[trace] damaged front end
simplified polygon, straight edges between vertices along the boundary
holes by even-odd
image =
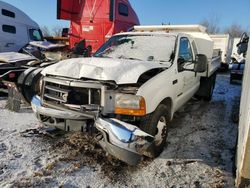
[[[103,138],[99,142],[103,149],[110,154],[123,161],[131,165],[137,165],[141,160],[143,155],[150,157],[152,156],[150,154],[152,149],[152,145],[154,141],[154,137],[144,132],[137,127],[127,123],[120,121],[116,119],[106,119],[98,118],[95,123],[96,128],[102,133]]]
[[[104,150],[113,156],[131,165],[135,165],[139,163],[144,156],[152,157],[151,152],[154,141],[154,137],[139,129],[138,127],[119,119],[119,115],[115,115],[115,112],[124,113],[121,108],[125,103],[127,106],[127,98],[116,93],[121,91],[110,90],[108,86],[97,82],[70,80],[61,78],[45,77],[43,83],[41,97],[35,96],[31,103],[32,107],[38,118],[43,124],[50,127],[54,127],[62,129],[66,131],[86,131],[95,128],[98,133],[96,137]],[[127,113],[143,114],[141,109],[139,110],[131,110]],[[119,108],[114,107],[119,105]]]

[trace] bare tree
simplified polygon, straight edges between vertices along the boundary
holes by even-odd
[[[41,29],[42,32],[44,37],[48,37],[52,35],[51,34],[50,29],[46,26],[42,26]]]
[[[203,19],[200,23],[202,25],[206,27],[207,28],[207,32],[210,34],[215,34],[220,32],[219,22],[219,18],[216,16],[211,16],[213,17]]]
[[[62,32],[63,28],[59,26],[54,26],[52,29],[52,35],[55,37],[61,36],[62,34]]]
[[[52,28],[50,28],[46,26],[42,26],[41,29],[44,37],[49,37],[54,36],[52,37],[57,37],[62,35],[62,32],[63,28],[59,26],[55,26]]]
[[[241,36],[243,32],[247,32],[247,29],[242,29],[244,28],[240,25],[236,23],[234,23],[225,29],[225,33],[229,33],[232,37],[241,37]]]

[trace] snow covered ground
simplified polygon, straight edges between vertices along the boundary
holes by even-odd
[[[0,100],[0,187],[112,187],[167,187],[171,188],[186,187],[234,187],[233,164],[237,133],[237,123],[233,123],[237,118],[237,110],[239,105],[241,85],[229,85],[229,76],[221,73],[218,77],[213,99],[210,103],[193,99],[179,111],[175,115],[174,119],[171,123],[167,141],[167,146],[161,155],[154,160],[146,159],[137,167],[131,167],[108,156],[101,149],[92,139],[85,135],[80,133],[76,133],[60,134],[52,136],[46,134],[38,128],[41,127],[30,109],[22,109],[20,113],[10,112],[4,109],[6,101],[3,97]]]

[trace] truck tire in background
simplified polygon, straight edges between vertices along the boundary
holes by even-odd
[[[230,84],[233,84],[233,80],[236,79],[233,77],[235,76],[230,73]]]
[[[221,63],[221,65],[219,69],[220,72],[228,72],[229,68],[229,65],[226,63]]]
[[[28,69],[21,74],[18,79],[18,89],[17,89],[13,87],[8,87],[8,98],[6,106],[7,109],[11,111],[17,112],[20,110],[21,106],[22,99],[27,103],[29,104],[31,101],[33,96],[37,94],[38,93],[38,89],[37,85],[41,76],[40,71],[41,73],[42,68],[32,68]]]
[[[216,80],[216,76],[217,74],[216,72],[209,77],[201,77],[200,86],[199,90],[198,91],[195,96],[199,98],[204,99],[206,101],[211,101],[213,94],[214,89]]]
[[[167,134],[168,132],[168,128],[170,121],[170,114],[168,106],[164,104],[160,104],[154,112],[148,115],[141,120],[140,128],[144,131],[151,135],[155,136],[155,142],[151,151],[152,157],[153,158],[154,158],[160,155],[163,150],[166,143]]]
[[[41,72],[44,69],[42,68],[31,68],[29,69],[28,69],[21,74],[18,79],[18,88],[23,97],[23,100],[24,98],[25,102],[30,103],[34,95],[36,95],[39,91],[39,81],[41,78],[42,77]]]
[[[12,87],[8,87],[8,98],[6,106],[7,109],[11,111],[18,112],[20,110],[21,104],[21,96],[19,92],[14,88]]]

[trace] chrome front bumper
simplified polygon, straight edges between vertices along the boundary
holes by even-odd
[[[152,157],[151,152],[154,141],[154,137],[146,133],[135,126],[121,121],[117,119],[108,119],[97,117],[94,126],[99,130],[102,135],[102,137],[99,141],[100,144],[105,151],[117,158],[131,165],[135,165],[139,163],[144,155],[145,156]],[[42,120],[38,117],[45,116],[50,118],[59,119],[63,119],[66,121],[71,121],[71,127],[78,126],[76,122],[81,122],[82,125],[89,118],[84,115],[86,114],[75,113],[70,111],[64,110],[60,110],[43,107],[39,98],[40,97],[35,96],[32,101],[31,104],[33,110],[36,114],[40,121]],[[76,130],[74,127],[70,130]],[[52,125],[44,124],[50,126]],[[52,126],[56,124],[54,123]]]

